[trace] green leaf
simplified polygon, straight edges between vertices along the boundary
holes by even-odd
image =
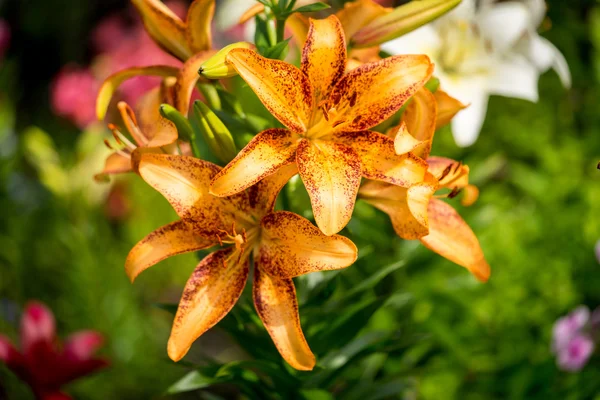
[[[293,12],[304,13],[315,12],[323,10],[330,8],[331,7],[327,4],[322,2],[319,2],[311,4],[303,6],[302,6],[294,10],[293,11]]]
[[[192,391],[208,387],[215,383],[219,382],[217,379],[209,377],[203,375],[198,371],[191,371],[178,381],[172,385],[167,389],[167,394],[175,394],[179,393]]]
[[[304,399],[309,400],[333,400],[335,399],[332,394],[327,391],[319,389],[306,389],[300,391],[301,397],[302,395]]]
[[[282,41],[271,47],[262,50],[261,55],[267,58],[283,60],[287,54],[289,49],[288,45],[291,38],[289,38]]]

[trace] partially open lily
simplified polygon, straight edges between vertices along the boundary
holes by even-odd
[[[447,203],[433,196],[439,189],[448,189],[450,193],[440,194],[439,197],[455,197],[460,190],[464,191],[463,205],[471,205],[477,198],[479,190],[468,182],[469,168],[461,163],[446,158],[430,157],[431,143],[437,126],[441,123],[447,123],[447,114],[440,121],[438,117],[436,97],[424,87],[414,96],[413,101],[405,112],[401,126],[391,132],[397,151],[401,153],[410,150],[422,158],[427,159],[428,171],[423,181],[406,188],[400,187],[382,182],[369,181],[359,189],[359,197],[389,215],[393,226],[398,236],[408,240],[419,239],[425,246],[452,261],[466,268],[480,280],[485,281],[489,278],[490,269],[485,259],[477,238],[473,232],[456,211]]]
[[[177,362],[186,354],[194,341],[224,317],[234,305],[241,294],[249,274],[248,257],[254,256],[254,273],[253,294],[256,310],[283,358],[296,369],[311,370],[315,364],[315,358],[307,344],[300,325],[296,295],[292,278],[312,272],[344,268],[352,264],[357,256],[357,249],[349,239],[341,236],[325,236],[307,220],[293,213],[285,211],[274,212],[273,207],[279,190],[296,172],[295,164],[289,164],[248,190],[226,198],[210,195],[208,182],[220,172],[220,167],[192,157],[151,154],[142,154],[139,166],[139,173],[145,181],[166,197],[181,219],[156,230],[141,241],[131,251],[126,262],[126,270],[132,281],[144,270],[162,260],[174,255],[195,251],[220,244],[228,246],[209,255],[200,262],[186,284],[173,325],[168,345],[168,355]]]
[[[240,192],[273,173],[286,164],[296,163],[302,180],[309,193],[317,225],[325,235],[335,234],[345,227],[351,216],[362,176],[406,187],[423,180],[426,169],[426,163],[409,153],[400,156],[395,154],[392,138],[367,130],[394,114],[431,77],[433,66],[428,57],[417,55],[399,56],[364,65],[346,73],[346,44],[340,21],[337,17],[331,16],[323,20],[311,20],[309,34],[303,50],[301,69],[282,61],[267,59],[250,50],[233,49],[226,58],[255,92],[266,107],[287,129],[269,129],[258,134],[214,179],[211,185],[211,192],[219,196],[227,196]]]
[[[119,102],[117,106],[124,125],[133,141],[123,134],[115,124],[109,124],[115,140],[114,145],[107,141],[104,142],[109,148],[115,150],[107,159],[103,171],[95,176],[95,180],[103,180],[112,175],[134,171],[136,167],[132,160],[133,155],[139,147],[145,151],[170,152],[176,150],[175,142],[178,138],[178,133],[174,124],[158,114],[159,102],[157,105],[155,97],[151,91],[141,102],[140,123],[130,106],[124,102]]]

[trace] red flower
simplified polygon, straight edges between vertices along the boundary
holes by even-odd
[[[103,344],[103,337],[95,331],[81,331],[74,334],[65,341],[64,346],[60,346],[56,333],[54,315],[44,304],[32,302],[27,305],[21,323],[21,342],[22,352],[19,352],[6,336],[0,335],[0,360],[31,387],[38,400],[67,400],[72,399],[61,391],[61,386],[104,367],[108,364],[106,360],[93,358],[93,353]]]

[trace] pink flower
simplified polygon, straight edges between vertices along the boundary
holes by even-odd
[[[53,110],[56,114],[67,118],[74,122],[78,127],[83,128],[95,120],[95,100],[100,84],[93,76],[89,70],[71,66],[67,66],[58,74],[53,83],[51,89],[51,102]]]
[[[0,361],[5,363],[13,372],[29,385],[38,400],[70,400],[69,396],[61,391],[61,387],[69,382],[91,373],[107,365],[107,361],[97,358],[93,358],[93,354],[103,344],[103,338],[99,333],[92,331],[82,331],[74,334],[66,340],[63,347],[58,346],[58,340],[56,336],[54,316],[44,304],[32,302],[27,305],[21,321],[21,353],[16,349],[7,337],[0,335]]]
[[[559,367],[564,370],[573,372],[581,370],[584,367],[594,350],[594,343],[587,335],[577,335],[572,338],[566,346],[558,352],[558,357],[557,362]]]
[[[576,336],[587,323],[590,317],[590,312],[588,308],[584,306],[580,306],[566,316],[559,319],[555,322],[553,329],[553,343],[552,348],[554,352],[559,352],[569,344],[572,338]]]
[[[8,24],[5,20],[0,19],[0,60],[2,59],[4,55],[10,44],[11,33],[10,28]]]
[[[595,248],[595,252],[596,258],[599,264],[600,262],[600,241],[599,239],[596,243]]]

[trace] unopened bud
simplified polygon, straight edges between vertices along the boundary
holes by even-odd
[[[351,39],[352,46],[359,48],[372,47],[399,37],[416,29],[430,22],[446,13],[460,4],[461,0],[414,0],[409,3],[403,5],[396,8],[391,12],[381,16],[375,19],[357,32]]]
[[[237,42],[229,45],[223,48],[201,65],[198,73],[202,76],[209,79],[223,79],[237,75],[237,71],[230,65],[226,61],[226,57],[229,52],[234,49],[244,48],[245,49],[253,49],[254,45],[247,42]]]
[[[201,133],[205,141],[210,148],[214,155],[218,157],[222,161],[226,163],[232,160],[237,154],[237,150],[232,136],[228,129],[212,110],[200,101],[195,101],[193,109],[193,114],[198,129]]]

